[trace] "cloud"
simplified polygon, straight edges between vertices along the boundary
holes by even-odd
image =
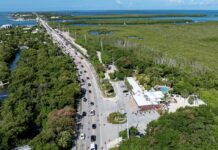
[[[122,5],[122,1],[120,0],[116,0],[116,3],[120,5],[121,3]]]

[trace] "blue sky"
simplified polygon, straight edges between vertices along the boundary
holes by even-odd
[[[0,11],[36,11],[57,10],[128,10],[133,9],[131,10],[144,9],[199,9],[207,9],[218,10],[218,0],[1,0],[0,5]]]

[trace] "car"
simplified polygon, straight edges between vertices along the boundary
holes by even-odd
[[[91,143],[90,146],[90,150],[96,150],[96,144],[95,143]]]
[[[123,93],[127,93],[129,91],[127,90],[123,90]]]
[[[80,74],[82,74],[82,71],[80,71]]]
[[[87,100],[87,98],[83,98],[83,101],[86,102]]]
[[[88,86],[91,86],[91,83],[88,83]]]
[[[81,65],[82,68],[85,66]]]
[[[83,82],[85,82],[85,80],[83,79],[80,80]]]
[[[79,137],[81,139],[79,140],[84,140],[85,138],[85,134],[83,133],[81,133]]]
[[[89,93],[92,93],[91,89],[90,91],[89,89]]]
[[[95,102],[90,102],[90,106],[91,104],[93,107],[94,103]]]
[[[88,76],[87,79],[90,79]]]
[[[84,70],[84,74],[85,73],[88,71]]]
[[[92,129],[96,129],[96,124],[92,124]]]
[[[91,116],[94,116],[95,114],[95,110],[91,110],[90,113]]]
[[[91,135],[91,142],[95,142],[96,140],[96,136],[95,135]]]
[[[86,116],[86,112],[83,112],[82,115],[84,118]]]

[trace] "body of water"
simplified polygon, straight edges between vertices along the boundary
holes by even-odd
[[[37,24],[36,21],[32,20],[22,21],[17,21],[13,20],[12,16],[11,18],[11,13],[5,12],[0,12],[0,26],[6,24],[11,24],[15,26],[25,26],[29,25],[32,26]]]

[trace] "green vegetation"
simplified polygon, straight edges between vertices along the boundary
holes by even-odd
[[[110,113],[107,119],[108,122],[114,124],[122,124],[126,122],[127,120],[126,115],[124,114],[122,114],[118,112],[112,112],[114,113]]]
[[[210,149],[214,150],[218,148],[218,133],[217,135],[218,124],[217,120],[218,116],[217,109],[213,109],[207,106],[202,106],[199,108],[187,108],[178,110],[177,112],[162,116],[161,118],[156,121],[151,122],[148,126],[146,133],[147,133],[144,137],[140,138],[141,139],[133,137],[129,140],[127,140],[122,143],[119,148],[121,150],[150,150],[175,149],[179,150],[188,149]]]
[[[21,46],[25,43],[28,47],[29,45],[30,47],[31,43],[32,42],[28,41],[29,37],[28,35],[23,35],[21,40],[20,38],[20,34],[21,35],[23,31],[20,29],[15,30],[15,29],[13,30],[1,30],[0,35],[0,81],[5,81],[9,79],[10,72],[9,67],[10,62],[14,59],[15,55],[18,51],[20,47]]]
[[[51,20],[78,20],[87,19],[91,20],[96,19],[144,19],[142,18],[147,19],[161,17],[202,17],[207,16],[204,14],[143,14],[141,15],[137,14],[115,15],[104,15],[86,16],[73,16],[65,14],[64,15],[57,13],[53,12],[45,13],[40,12],[39,14],[45,18]],[[52,16],[58,17],[56,18],[52,18]]]
[[[129,130],[129,137],[133,137],[137,136],[138,132],[138,130],[134,127],[130,127]],[[119,137],[122,137],[123,140],[126,140],[127,138],[127,129],[124,130],[119,132]]]
[[[1,44],[0,43],[1,51],[1,58],[0,62],[6,62],[6,68],[8,68],[8,63],[13,58],[16,51],[20,46],[27,46],[30,48],[22,50],[22,54],[15,71],[10,74],[7,74],[4,78],[9,79],[10,83],[8,88],[9,96],[3,103],[0,110],[0,149],[11,149],[15,147],[28,144],[34,149],[41,149],[39,150],[48,149],[69,149],[72,145],[72,138],[75,134],[74,127],[75,110],[77,103],[77,99],[80,95],[80,88],[77,82],[77,78],[72,60],[68,56],[64,56],[59,48],[58,48],[53,44],[48,35],[44,34],[41,28],[39,33],[33,34],[31,33],[33,29],[25,31],[21,28],[16,28],[9,30],[2,30],[0,38]],[[7,32],[11,33],[5,36],[2,35]]]
[[[107,79],[102,79],[104,80],[100,81],[100,83],[105,95],[108,97],[114,97],[115,95],[114,89],[113,88],[109,80]]]
[[[97,25],[132,25],[149,24],[162,24],[179,23],[190,23],[193,21],[191,20],[177,19],[179,20],[84,20],[68,22],[64,23],[70,25],[70,24],[75,25],[80,24]]]

